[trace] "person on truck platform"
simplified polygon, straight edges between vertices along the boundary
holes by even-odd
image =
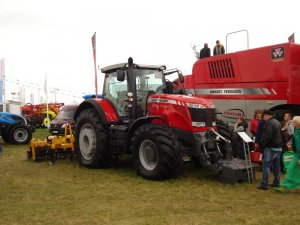
[[[205,47],[200,50],[200,58],[199,56],[200,59],[210,57],[211,56],[211,52],[210,48],[209,48],[207,43],[205,43],[204,46]]]
[[[221,42],[218,40],[217,39],[216,44],[214,48],[213,53],[214,56],[217,55],[225,54],[225,50],[223,45],[219,43]]]

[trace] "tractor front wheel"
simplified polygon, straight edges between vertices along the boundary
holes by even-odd
[[[90,168],[104,168],[109,166],[111,162],[111,155],[109,147],[108,129],[103,125],[97,112],[95,109],[88,109],[81,112],[76,121],[75,128],[75,147],[79,161],[83,165]]]
[[[134,157],[138,175],[139,175],[147,179],[156,180],[160,180],[167,179],[172,177],[176,177],[180,170],[182,163],[182,151],[174,133],[173,133],[169,127],[152,124],[146,124],[137,129],[133,138],[132,137],[132,142],[131,149],[134,153]]]

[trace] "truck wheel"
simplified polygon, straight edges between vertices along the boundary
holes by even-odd
[[[79,161],[83,165],[90,168],[104,168],[109,166],[111,162],[111,155],[109,147],[108,129],[103,125],[97,112],[95,109],[88,109],[81,112],[76,121],[75,128],[75,147]]]
[[[159,180],[166,179],[177,176],[180,170],[182,163],[182,151],[177,139],[169,127],[152,124],[146,124],[137,129],[132,140],[131,150],[134,152],[134,158],[137,170],[137,174],[147,179],[155,180]]]
[[[17,125],[13,127],[12,127],[9,133],[9,139],[12,144],[28,144],[30,141],[32,137],[32,133],[30,131],[28,127],[21,125]]]

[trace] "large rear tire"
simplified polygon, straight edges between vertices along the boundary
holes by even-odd
[[[23,125],[14,125],[10,130],[8,140],[13,144],[28,144],[30,141],[32,137],[32,134],[28,127]]]
[[[92,168],[105,168],[110,166],[112,159],[109,147],[108,129],[103,125],[97,112],[95,109],[88,109],[81,112],[76,121],[75,128],[75,148],[77,152],[77,156],[81,164],[87,167]]]
[[[135,163],[137,170],[137,174],[147,179],[156,180],[161,180],[166,179],[177,176],[180,170],[182,163],[182,151],[177,139],[174,133],[167,127],[154,124],[146,124],[137,129],[132,140],[131,149],[134,153],[134,157]]]

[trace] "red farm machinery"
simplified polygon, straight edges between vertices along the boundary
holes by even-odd
[[[192,74],[185,76],[184,88],[186,93],[212,100],[215,104],[216,108],[216,112],[221,120],[234,123],[239,116],[245,115],[246,119],[251,120],[256,109],[268,109],[276,113],[277,118],[282,120],[284,113],[288,111],[295,115],[300,115],[300,44],[288,43],[278,44],[221,55],[201,59],[196,61],[193,67]]]
[[[49,103],[48,106],[48,118],[47,115],[47,105],[46,103],[34,105],[35,104],[32,104],[28,103],[21,107],[21,112],[22,114],[26,119],[28,123],[29,124],[37,128],[47,126],[50,124],[51,120],[53,120],[56,116],[62,106],[64,106],[64,103]]]
[[[222,173],[222,162],[232,162],[232,155],[230,141],[222,137],[217,131],[215,116],[215,106],[211,101],[200,97],[172,94],[172,87],[165,77],[177,72],[180,82],[184,82],[181,72],[176,69],[167,71],[164,65],[159,66],[134,64],[133,59],[129,58],[127,63],[116,64],[101,69],[105,75],[102,98],[87,99],[79,105],[75,114],[75,148],[80,164],[90,168],[105,168],[110,166],[123,154],[133,155],[134,164],[138,174],[146,179],[159,180],[175,177],[179,172],[184,161],[195,160],[204,167],[218,173]]]

